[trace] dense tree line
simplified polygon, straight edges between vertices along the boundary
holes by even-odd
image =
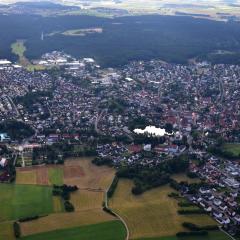
[[[1,123],[0,124],[0,132],[4,132],[8,134],[12,140],[20,140],[26,138],[31,137],[35,132],[31,127],[23,122],[14,120],[8,120]]]
[[[118,169],[117,176],[120,178],[126,178],[131,179],[133,180],[135,185],[134,186],[132,190],[132,193],[137,195],[143,193],[143,192],[152,188],[160,186],[171,182],[170,174],[184,172],[188,169],[189,163],[189,162],[186,156],[181,156],[161,163],[157,166],[152,167],[139,165],[130,167],[122,167]]]

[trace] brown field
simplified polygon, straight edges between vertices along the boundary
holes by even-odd
[[[21,169],[17,169],[16,179],[16,183],[19,184],[37,184],[37,179],[36,172],[35,170],[29,171],[22,171]]]
[[[77,166],[64,166],[64,177],[65,179],[74,178],[82,177],[84,176],[84,172],[82,168],[83,167]]]
[[[102,192],[96,192],[84,190],[81,190],[71,195],[71,201],[75,207],[75,210],[78,211],[92,209],[101,209],[104,197],[104,193]]]
[[[70,168],[68,167],[79,169],[74,171],[80,171],[81,168],[81,174],[76,176],[75,174],[66,178],[65,177],[65,170],[64,173],[64,183],[67,184],[72,185],[76,185],[80,188],[86,188],[103,189],[107,189],[111,183],[115,173],[115,170],[111,168],[103,166],[101,167],[96,166],[91,163],[92,158],[73,158],[68,160],[67,161],[66,159],[64,168]]]
[[[167,236],[174,236],[177,232],[185,230],[182,226],[182,222],[189,222],[201,225],[210,225],[216,223],[207,215],[178,215],[177,210],[179,209],[177,200],[168,197],[168,193],[174,192],[169,186],[165,186],[148,191],[140,196],[134,196],[131,191],[133,184],[130,180],[121,180],[112,199],[110,201],[110,207],[116,211],[126,222],[130,231],[130,238],[158,237]]]
[[[36,174],[37,172],[37,184],[40,185],[49,185],[48,176],[48,171],[47,167],[42,167],[38,169],[37,168]]]
[[[36,185],[52,185],[50,184],[49,175],[49,169],[51,169],[56,168],[54,169],[64,168],[63,166],[55,165],[46,165],[42,166],[35,166],[27,167],[17,168],[16,181],[17,184],[31,184]]]
[[[116,220],[114,217],[98,209],[99,210],[92,210],[82,211],[71,213],[63,213],[51,214],[45,217],[29,222],[27,222],[21,223],[21,231],[23,236],[34,234],[42,232],[50,231],[58,229],[63,229],[80,226],[85,225],[95,224],[97,223],[109,221]]]

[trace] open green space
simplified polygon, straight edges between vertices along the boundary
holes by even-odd
[[[98,224],[91,225],[61,230],[58,230],[44,233],[28,236],[22,238],[20,239],[27,240],[41,240],[45,239],[50,240],[67,240],[65,239],[72,240],[91,240],[95,239],[100,240],[124,240],[125,234],[125,229],[121,222],[119,221],[109,221],[111,222],[106,222]]]
[[[61,168],[49,168],[48,171],[49,181],[51,185],[62,185],[63,183],[63,169]]]
[[[38,215],[42,215],[47,214],[53,212],[53,205],[52,188],[48,187],[29,185],[4,184],[0,184],[0,222],[3,221],[12,220],[24,217]]]
[[[21,40],[17,41],[11,45],[12,51],[12,52],[20,58],[24,57],[24,54],[26,50],[26,48],[24,44],[24,41],[19,41]]]
[[[9,221],[10,222],[3,222],[1,223],[0,221],[0,240],[15,240],[13,229],[13,223]]]
[[[236,156],[240,156],[240,144],[238,143],[227,143],[229,144],[224,144],[223,149],[228,152],[231,152],[234,156],[238,157]]]
[[[208,236],[192,236],[179,238],[174,236],[167,237],[151,238],[144,238],[134,239],[137,240],[230,240],[230,239],[227,235],[220,231],[211,231],[213,232],[209,232]]]

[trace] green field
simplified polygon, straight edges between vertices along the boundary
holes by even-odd
[[[48,187],[28,185],[3,184],[0,184],[0,222],[4,221],[17,219],[21,217],[25,217],[29,216],[47,214],[53,212],[53,205],[52,188]]]
[[[0,240],[15,240],[13,229],[13,223],[11,222],[5,222],[1,223],[0,221]]]
[[[26,48],[24,44],[24,41],[17,41],[11,45],[12,51],[12,52],[20,58],[24,57],[24,54],[26,50]]]
[[[201,237],[203,236],[196,237],[198,236],[190,237],[179,238],[172,236],[174,237],[168,237],[152,238],[144,238],[134,239],[137,240],[230,240],[230,238],[226,235],[223,233],[219,231],[212,231],[214,232],[209,232],[209,235],[207,236]]]
[[[61,185],[63,185],[63,169],[61,168],[49,168],[48,171],[49,180],[50,184]]]
[[[239,156],[240,154],[240,144],[236,144],[238,143],[234,144],[228,143],[229,144],[224,144],[224,147],[223,145],[224,150],[230,152],[235,156]]]
[[[124,240],[125,234],[125,229],[121,222],[119,221],[109,221],[111,222],[106,222],[98,224],[72,228],[68,229],[60,230],[49,232],[33,235],[21,238],[23,240],[41,240],[45,239],[50,240],[84,240],[95,240],[93,239],[100,240]]]

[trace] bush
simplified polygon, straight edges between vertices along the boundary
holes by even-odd
[[[198,178],[198,175],[196,173],[192,172],[187,172],[187,176],[190,178],[195,179],[193,178]]]
[[[178,205],[178,206],[183,207],[187,207],[194,206],[194,204],[190,202],[189,202],[181,201],[183,202],[179,202]]]
[[[195,236],[207,236],[208,234],[208,232],[206,231],[193,231],[191,232],[179,232],[175,235],[178,237]]]
[[[107,193],[108,198],[111,198],[113,195],[117,187],[118,183],[119,180],[117,176],[115,176],[113,181]]]
[[[35,220],[39,218],[39,216],[37,214],[36,216],[21,218],[19,220],[19,222],[25,222]]]
[[[68,201],[65,201],[64,203],[64,207],[67,212],[73,212],[75,209],[73,205],[73,204]]]
[[[14,234],[16,238],[20,238],[21,234],[21,231],[20,226],[18,222],[14,222],[13,224]]]
[[[202,209],[194,209],[190,210],[178,210],[178,214],[183,215],[198,214],[206,214],[206,212]]]
[[[178,193],[172,192],[169,194],[168,193],[168,197],[175,198],[179,198],[180,196]]]

